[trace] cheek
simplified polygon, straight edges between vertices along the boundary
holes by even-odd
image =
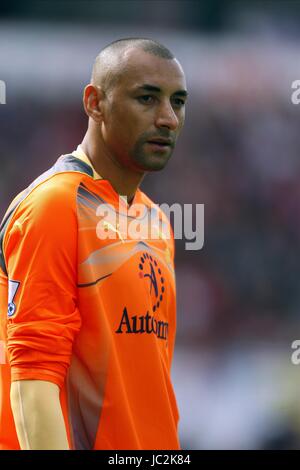
[[[177,133],[176,131],[177,136],[179,135],[184,125],[185,118],[184,114],[183,116],[178,116],[178,124]]]
[[[181,110],[183,111],[179,114],[178,118],[179,122],[179,128],[181,129],[183,127],[185,120],[185,110]]]
[[[138,137],[137,130],[137,126],[135,122],[129,117],[127,113],[117,112],[119,113],[112,113],[109,120],[105,126],[105,134],[103,134],[107,144],[115,153],[119,155],[124,153],[128,153],[135,145],[136,141]]]
[[[122,136],[133,135],[138,130],[139,122],[139,117],[138,113],[133,110],[125,104],[121,105],[116,103],[112,108],[109,117],[109,128],[113,129],[120,137]]]
[[[151,127],[151,118],[148,113],[143,112],[134,102],[125,100],[119,100],[115,99],[108,110],[105,124],[106,130],[106,141],[108,145],[118,153],[121,153],[125,151],[130,152],[134,149],[145,132],[148,132]]]

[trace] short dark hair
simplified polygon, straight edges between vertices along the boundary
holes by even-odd
[[[98,55],[95,60],[92,72],[91,81],[93,83],[97,82],[98,71],[101,75],[101,86],[106,91],[110,90],[117,82],[121,76],[119,67],[112,67],[110,61],[106,61],[106,56],[115,55],[121,54],[130,48],[139,48],[144,51],[164,59],[175,59],[175,57],[171,52],[171,51],[157,41],[147,38],[134,37],[132,38],[124,38],[114,41],[103,48]]]
[[[144,51],[160,57],[166,59],[174,59],[175,57],[173,53],[166,47],[160,43],[152,39],[147,38],[133,37],[125,38],[116,40],[104,47],[101,52],[105,51],[107,49],[117,49],[128,46],[140,46]]]

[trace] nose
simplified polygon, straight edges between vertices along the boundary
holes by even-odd
[[[171,130],[176,130],[179,124],[179,121],[177,116],[170,102],[163,102],[159,108],[156,118],[156,127],[158,128],[165,127]]]

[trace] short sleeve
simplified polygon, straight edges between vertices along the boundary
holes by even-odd
[[[80,328],[81,322],[76,300],[77,258],[77,220],[75,206],[75,192],[66,184],[46,183],[34,190],[20,205],[13,216],[6,233],[4,241],[4,254],[7,268],[9,289],[8,302],[7,345],[12,381],[30,379],[47,380],[62,386],[71,358],[73,342],[76,334]]]

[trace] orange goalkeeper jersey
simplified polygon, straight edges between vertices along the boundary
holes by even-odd
[[[61,156],[50,170],[44,173],[14,199],[7,211],[0,228],[0,449],[19,449],[9,398],[11,381],[29,379],[47,380],[60,386],[60,398],[71,449],[178,449],[178,412],[170,376],[170,371],[175,339],[176,315],[173,238],[165,235],[170,229],[169,221],[160,209],[139,189],[129,209],[125,200],[120,200],[110,183],[97,174],[79,147],[73,154]]]

